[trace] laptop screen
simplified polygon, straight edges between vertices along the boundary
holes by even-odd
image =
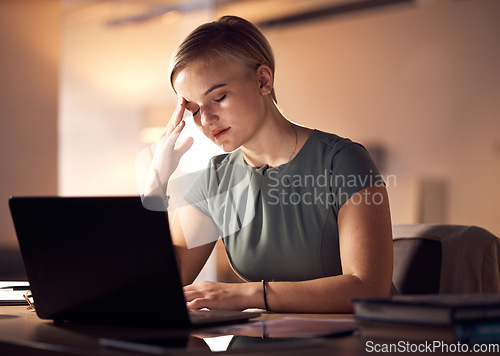
[[[166,213],[150,211],[142,207],[140,197],[13,197],[9,202],[14,223],[38,315],[45,319],[80,321],[84,322],[121,324],[126,323],[183,327],[189,324],[186,307],[168,226]]]

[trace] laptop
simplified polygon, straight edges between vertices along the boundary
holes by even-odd
[[[50,319],[56,322],[68,322],[115,325],[154,326],[169,328],[188,328],[205,325],[243,321],[259,316],[258,312],[223,311],[215,310],[187,311],[166,213],[147,210],[142,205],[140,197],[10,197],[9,205],[38,316],[43,319]]]

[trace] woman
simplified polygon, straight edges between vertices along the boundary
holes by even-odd
[[[379,173],[365,149],[360,145],[340,137],[294,124],[284,116],[277,106],[274,90],[274,60],[269,43],[255,26],[241,18],[226,16],[214,22],[203,25],[192,32],[179,47],[173,58],[171,66],[171,84],[179,99],[177,107],[158,142],[150,172],[147,196],[163,195],[154,190],[155,182],[168,182],[182,155],[191,147],[192,139],[176,142],[185,125],[183,118],[185,110],[191,111],[196,126],[227,154],[212,158],[209,166],[184,198],[190,204],[179,209],[171,220],[171,232],[189,308],[234,309],[259,308],[279,312],[333,313],[352,312],[351,298],[356,297],[382,297],[390,294],[392,271],[392,233],[387,193]],[[193,282],[209,256],[219,235],[223,240],[232,266],[248,283]]]

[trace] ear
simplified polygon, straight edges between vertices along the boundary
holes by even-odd
[[[268,65],[262,64],[257,68],[257,72],[259,84],[259,88],[261,95],[265,96],[267,95],[272,91],[273,87],[273,74],[271,69]]]

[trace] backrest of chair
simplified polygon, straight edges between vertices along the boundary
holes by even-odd
[[[394,262],[393,283],[400,294],[434,294],[439,293],[442,257],[442,249],[441,242],[424,238],[402,238],[394,240]]]
[[[400,293],[405,294],[439,293],[454,294],[500,292],[500,239],[485,229],[475,226],[420,224],[411,225],[393,225],[394,257],[394,269],[393,282]]]

